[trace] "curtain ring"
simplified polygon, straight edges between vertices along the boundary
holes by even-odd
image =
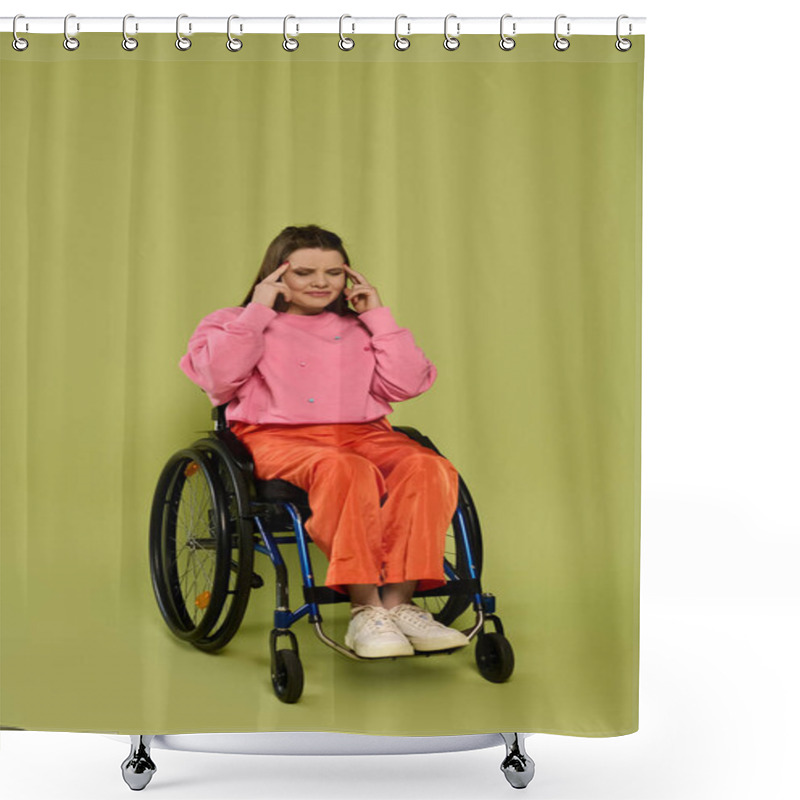
[[[14,16],[12,24],[12,32],[13,36],[12,47],[16,50],[21,52],[27,49],[29,43],[26,39],[18,37],[16,30],[17,19],[24,18],[24,15],[19,14]]]
[[[506,18],[512,18],[512,14],[504,14],[500,20],[500,40],[499,44],[500,48],[506,51],[513,49],[516,43],[513,38],[504,34],[504,22]],[[512,33],[515,33],[515,23],[512,23]]]
[[[129,18],[135,18],[133,14],[127,14],[123,17],[122,26],[122,31],[123,39],[121,45],[124,50],[129,51],[135,50],[138,46],[138,41],[136,38],[128,36],[126,30],[126,23]]]
[[[456,37],[451,37],[448,33],[447,26],[450,18],[457,18],[457,14],[449,14],[445,17],[444,24],[444,37],[443,46],[449,51],[455,51],[460,45],[460,40]],[[460,31],[460,23],[457,22],[457,36]]]
[[[298,49],[300,44],[297,38],[289,36],[287,32],[287,21],[290,19],[297,19],[292,15],[288,15],[284,18],[283,31],[284,39],[283,48],[288,51],[294,51]],[[299,26],[296,27],[299,31]]]
[[[630,18],[626,15],[621,15],[617,18],[616,27],[616,33],[617,39],[615,46],[619,51],[626,52],[631,49],[632,43],[629,39],[621,38],[620,33],[620,20]],[[629,34],[630,32],[630,25],[629,27]]]
[[[411,44],[410,39],[399,36],[398,28],[400,19],[403,18],[407,19],[407,16],[402,14],[395,17],[395,38],[394,47],[398,50],[403,51],[408,49]],[[410,23],[407,23],[408,27],[408,33],[410,36]]]
[[[338,44],[340,48],[345,51],[348,51],[353,49],[355,45],[355,40],[343,36],[343,22],[345,18],[353,19],[349,14],[345,14],[340,17],[339,24],[339,33],[340,39]],[[353,22],[352,26],[354,33],[355,27]]]
[[[176,36],[177,36],[175,45],[177,49],[184,51],[188,50],[192,44],[191,40],[181,35],[180,30],[180,20],[183,18],[188,18],[188,14],[179,14],[176,20]],[[191,30],[191,24],[190,26],[190,32]]]
[[[76,50],[79,46],[79,41],[77,38],[69,36],[68,31],[67,32],[69,18],[75,18],[76,14],[66,14],[64,21],[64,36],[65,36],[63,44],[64,48],[70,51]],[[77,29],[79,31],[79,25]]]
[[[554,28],[555,36],[554,46],[557,51],[565,51],[570,45],[569,40],[560,36],[558,32],[558,21],[562,18],[567,18],[567,15],[561,14],[556,16]],[[567,37],[570,33],[570,24],[568,21],[567,26]]]
[[[233,52],[237,52],[242,49],[243,45],[242,40],[232,36],[231,31],[231,20],[241,18],[237,15],[229,15],[227,22],[227,39],[226,46],[229,51]]]

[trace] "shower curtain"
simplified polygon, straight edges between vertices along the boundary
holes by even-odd
[[[128,53],[114,33],[89,33],[71,53],[58,35],[31,35],[25,53],[2,46],[2,569],[0,719],[2,727],[49,731],[140,733],[319,731],[421,736],[517,731],[604,737],[632,733],[638,726],[643,35],[622,53],[611,36],[575,36],[561,53],[548,35],[519,36],[514,50],[503,51],[495,35],[471,35],[449,52],[438,35],[416,35],[407,51],[396,50],[392,35],[360,35],[345,53],[336,34],[308,34],[294,53],[283,50],[281,35],[250,35],[239,53],[226,50],[226,34],[195,34],[190,49],[179,51],[173,34],[148,34]],[[266,587],[252,592],[242,627],[225,649],[206,654],[171,636],[158,611],[148,569],[148,524],[155,483],[168,457],[212,428],[210,402],[177,367],[196,322],[215,309],[240,304],[258,269],[269,241],[286,226],[314,223],[341,234],[353,262],[439,370],[432,390],[396,406],[389,422],[420,429],[456,467],[472,494],[483,534],[483,591],[491,592],[516,658],[514,673],[504,684],[479,676],[470,646],[449,656],[357,663],[322,645],[305,619],[295,624],[307,684],[297,704],[280,703],[271,690],[267,641],[274,609],[274,568],[263,554],[255,558]],[[348,605],[322,606],[331,634],[343,638]],[[297,557],[287,554],[294,609],[301,601]],[[320,583],[325,563],[311,551]]]

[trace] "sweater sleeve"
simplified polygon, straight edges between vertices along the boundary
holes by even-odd
[[[384,306],[361,313],[359,317],[369,330],[372,336],[371,341],[376,360],[376,366],[370,389],[372,394],[387,401],[396,402],[416,397],[430,388],[436,379],[437,373],[435,366],[427,359],[423,352],[416,344],[410,331],[398,325],[388,307]]]
[[[264,330],[278,316],[276,311],[260,303],[251,302],[244,308],[238,307],[221,309],[210,314],[201,321],[190,339],[187,351],[180,361],[180,367],[190,379],[202,388],[210,397],[212,404],[217,405],[230,401],[253,372],[264,351]]]

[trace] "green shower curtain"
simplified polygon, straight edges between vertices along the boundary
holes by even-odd
[[[2,45],[2,300],[2,493],[0,725],[33,730],[128,733],[319,731],[418,736],[511,731],[604,736],[632,733],[638,727],[643,36],[633,36],[629,52],[617,51],[614,36],[573,36],[568,51],[556,51],[551,35],[520,36],[513,51],[500,50],[497,35],[466,35],[455,52],[443,49],[441,36],[417,35],[404,53],[385,35],[358,35],[352,52],[339,50],[337,34],[305,35],[297,52],[285,52],[279,35],[246,35],[241,53],[227,51],[225,34],[197,34],[189,51],[177,51],[173,34],[144,34],[136,51],[125,52],[116,33],[89,33],[75,52],[66,51],[60,35],[30,35],[26,53]],[[222,652],[207,655],[169,634],[154,599],[148,564],[149,512],[156,480],[169,455],[211,428],[210,403],[177,367],[191,332],[204,314],[242,302],[271,239],[285,226],[314,223],[341,234],[350,257],[439,370],[431,391],[395,406],[391,424],[416,426],[457,466],[475,501],[484,539],[483,590],[492,593],[517,662],[511,680],[496,685],[478,675],[471,646],[449,656],[356,663],[323,646],[305,619],[295,624],[307,682],[300,703],[281,704],[271,689],[267,640],[274,608],[274,570],[264,554],[255,559],[267,586],[253,592],[241,630]],[[343,638],[347,605],[321,607],[332,634]],[[296,557],[288,557],[295,609],[301,601]]]

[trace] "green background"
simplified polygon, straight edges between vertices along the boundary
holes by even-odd
[[[1,138],[2,526],[0,561],[0,724],[36,730],[143,733],[309,730],[395,735],[444,735],[506,730],[600,736],[632,733],[638,726],[638,653],[641,335],[641,180],[644,36],[625,54],[614,49],[615,37],[573,36],[567,52],[556,52],[550,35],[520,36],[513,52],[501,51],[497,36],[465,36],[458,51],[446,52],[439,36],[414,35],[409,52],[396,52],[392,36],[358,36],[352,53],[338,50],[338,35],[306,35],[297,53],[284,52],[279,35],[250,35],[240,53],[226,51],[224,34],[196,34],[189,52],[177,51],[172,34],[147,34],[132,54],[121,49],[119,34],[85,34],[78,52],[66,52],[58,35],[29,35],[29,51],[16,54],[6,33],[0,42]],[[479,676],[470,647],[448,657],[354,663],[322,645],[305,619],[295,625],[307,683],[298,705],[281,704],[271,690],[267,641],[273,607],[272,566],[263,554],[255,560],[268,585],[252,595],[243,627],[224,651],[209,656],[171,636],[154,603],[147,558],[148,517],[156,479],[168,456],[210,427],[209,401],[177,368],[189,336],[205,313],[242,301],[271,239],[285,226],[313,223],[340,233],[353,261],[439,369],[439,380],[426,395],[397,405],[390,422],[420,428],[458,468],[473,495],[482,525],[485,554],[483,588],[497,595],[497,610],[517,656],[511,681],[494,685]],[[322,607],[327,632],[343,639],[346,605]],[[291,557],[294,608],[301,603]]]

